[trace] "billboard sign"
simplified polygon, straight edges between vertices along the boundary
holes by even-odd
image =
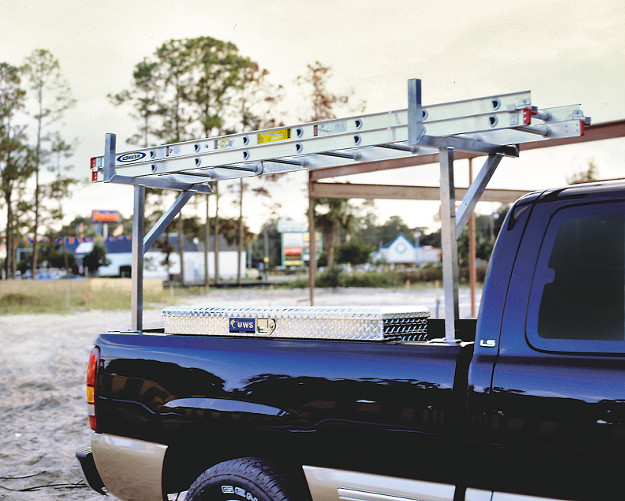
[[[92,223],[118,223],[121,221],[121,217],[119,211],[94,210],[92,212]]]

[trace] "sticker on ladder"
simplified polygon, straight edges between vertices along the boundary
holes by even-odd
[[[257,133],[257,143],[260,144],[285,140],[291,138],[290,127],[285,129],[275,130],[267,132]]]
[[[318,127],[315,132],[315,136],[326,136],[343,133],[347,132],[347,121],[338,121],[324,124],[318,124]]]
[[[220,149],[220,150],[229,149],[234,147],[234,138],[230,137],[223,137],[214,140],[214,148],[215,150]]]
[[[117,162],[123,163],[127,163],[141,160],[142,159],[146,156],[146,152],[130,152],[121,155],[117,157]]]

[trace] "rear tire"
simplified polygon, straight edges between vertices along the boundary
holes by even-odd
[[[300,501],[303,496],[296,496],[293,488],[276,466],[266,460],[250,457],[245,457],[222,462],[208,469],[195,480],[187,492],[185,501]]]

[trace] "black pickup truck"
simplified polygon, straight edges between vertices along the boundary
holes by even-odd
[[[623,476],[625,461],[625,183],[607,182],[532,193],[519,200],[510,211],[501,230],[485,282],[478,319],[457,322],[457,343],[444,342],[440,321],[427,319],[427,331],[375,341],[321,338],[301,332],[272,339],[271,330],[280,319],[267,318],[254,332],[246,332],[244,315],[231,314],[227,321],[240,329],[192,335],[160,330],[100,334],[91,355],[87,380],[90,424],[94,431],[91,447],[77,453],[91,486],[126,500],[167,499],[167,494],[187,491],[186,500],[386,500],[505,501],[535,499],[624,499]]]

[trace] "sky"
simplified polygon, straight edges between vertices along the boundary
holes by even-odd
[[[293,124],[300,122],[296,111],[302,100],[294,81],[316,60],[332,68],[331,88],[336,92],[352,92],[356,100],[366,102],[366,112],[374,113],[407,107],[407,79],[422,78],[424,105],[531,89],[533,105],[544,107],[581,103],[586,116],[596,123],[625,118],[625,2],[618,0],[555,1],[357,0],[320,0],[303,2],[283,0],[231,0],[227,2],[184,0],[104,0],[0,0],[3,21],[0,33],[0,60],[19,65],[35,48],[49,49],[59,60],[77,103],[65,116],[62,132],[65,138],[75,140],[73,176],[89,180],[89,157],[103,155],[105,132],[118,134],[118,151],[133,149],[124,140],[135,132],[135,124],[128,116],[129,109],[113,106],[106,97],[129,87],[134,66],[168,39],[208,36],[236,43],[241,53],[269,70],[272,81],[287,87],[287,99],[283,106],[294,113]],[[532,190],[563,185],[569,175],[587,168],[589,160],[595,160],[603,178],[620,177],[625,174],[625,139],[612,140],[523,153],[520,159],[504,159],[491,181],[491,187]],[[132,188],[88,183],[73,189],[73,197],[64,204],[67,215],[90,215],[92,209],[119,210],[126,216],[132,215]],[[399,215],[412,226],[431,226],[438,207],[435,203],[376,201],[376,208],[382,222],[391,215]],[[352,178],[353,182],[437,185],[438,167],[423,166]],[[302,174],[292,174],[282,181],[275,199],[282,203],[282,215],[304,220],[307,205]],[[260,200],[246,200],[247,222],[256,232],[266,217]],[[467,166],[459,160],[456,167],[457,186],[466,186]],[[234,204],[219,204],[227,215],[236,215]],[[477,207],[482,212],[496,209],[488,202]]]

